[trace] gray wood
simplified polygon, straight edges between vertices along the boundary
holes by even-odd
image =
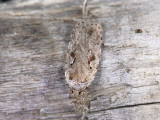
[[[76,20],[81,18],[83,1],[81,0],[23,0],[16,0],[14,1],[0,4],[0,120],[79,120],[81,116],[74,111],[72,100],[69,96],[69,88],[65,81],[64,74],[65,57],[68,43],[70,40],[70,34],[73,26]],[[160,88],[159,84],[160,80],[160,9],[160,0],[105,0],[89,0],[89,14],[93,21],[101,22],[103,26],[103,37],[102,55],[96,78],[86,90],[91,95],[90,108],[89,112],[87,116],[89,120],[160,120]]]

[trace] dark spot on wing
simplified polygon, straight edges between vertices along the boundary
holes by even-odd
[[[92,55],[91,60],[91,61],[95,60],[95,55]]]
[[[93,32],[93,28],[90,28],[88,32],[89,35],[91,36]]]

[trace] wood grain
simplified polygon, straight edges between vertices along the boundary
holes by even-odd
[[[69,96],[69,88],[65,81],[64,73],[64,69],[67,47],[70,40],[70,36],[74,22],[81,18],[83,0],[53,0],[38,0],[34,1],[30,0],[16,0],[14,1],[0,3],[0,120],[79,120],[81,116],[75,112],[71,103],[72,99]],[[89,15],[92,19],[92,21],[101,22],[103,27],[103,38],[102,55],[96,78],[86,90],[91,95],[90,108],[89,112],[87,116],[89,120],[160,120],[160,88],[159,84],[160,80],[160,20],[160,1],[158,0],[103,0],[89,0]],[[139,28],[142,32],[136,32]]]

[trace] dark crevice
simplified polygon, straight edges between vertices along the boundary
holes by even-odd
[[[0,2],[8,2],[13,0],[0,0]]]
[[[156,80],[154,84],[142,85],[137,86],[133,86],[133,88],[139,88],[143,87],[152,86],[159,85],[159,82],[157,81]]]
[[[136,107],[148,105],[160,104],[160,102],[152,102],[148,103],[143,103],[139,104],[127,105],[121,106],[113,107],[106,109],[94,111],[92,112],[97,112],[101,111],[112,110],[124,108],[127,108]]]
[[[149,103],[144,103],[131,105],[127,105],[115,107],[109,108],[106,110],[110,110],[122,108],[127,108],[134,107],[147,105],[160,104],[160,102],[153,102]]]

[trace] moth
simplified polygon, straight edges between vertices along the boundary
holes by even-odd
[[[82,91],[91,84],[91,83],[94,79],[97,71],[97,68],[99,64],[101,54],[102,34],[102,28],[101,24],[94,23],[86,20],[81,20],[83,21],[79,21],[74,25],[73,30],[71,34],[71,41],[69,42],[66,59],[65,72],[66,81],[68,84],[71,90],[71,96],[74,97],[78,96],[80,93]]]

